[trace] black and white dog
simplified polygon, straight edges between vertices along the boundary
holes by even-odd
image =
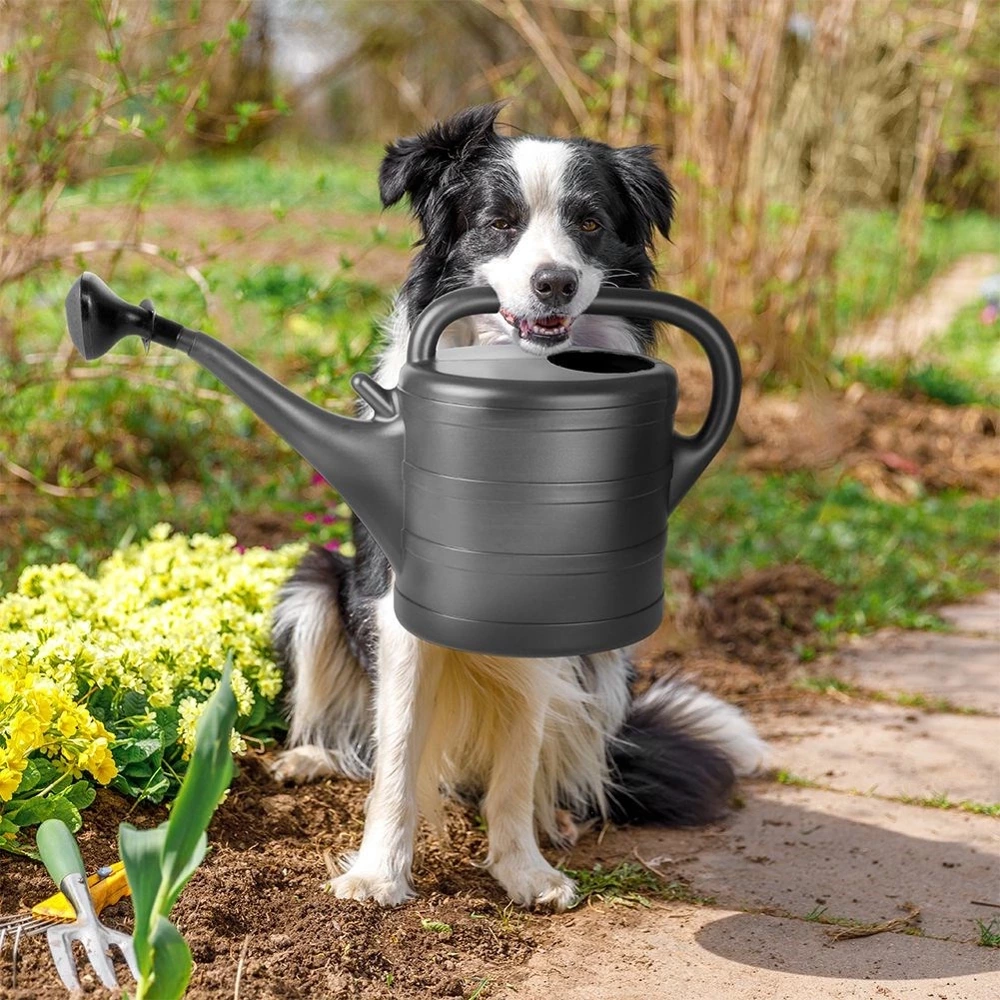
[[[306,556],[280,595],[272,634],[288,673],[289,747],[273,768],[279,781],[305,781],[327,775],[374,777],[361,847],[330,887],[338,897],[395,905],[410,897],[413,848],[419,814],[435,820],[442,791],[476,800],[489,828],[488,868],[517,904],[564,909],[574,900],[575,884],[546,861],[538,848],[538,830],[561,846],[576,840],[576,821],[600,816],[619,821],[693,826],[724,812],[736,774],[752,772],[762,762],[765,747],[739,711],[680,679],[663,680],[634,700],[629,692],[633,674],[626,650],[546,660],[501,658],[457,652],[422,642],[404,630],[393,615],[391,565],[362,524],[354,520],[355,559],[316,548]],[[615,149],[594,141],[501,136],[493,129],[499,105],[469,109],[419,135],[390,144],[380,170],[380,194],[386,207],[407,196],[421,228],[420,249],[395,304],[376,380],[395,386],[412,321],[433,298],[462,286],[490,284],[503,306],[497,315],[465,319],[445,332],[447,346],[514,340],[530,353],[555,352],[571,344],[647,351],[654,345],[651,324],[581,315],[602,285],[650,287],[654,271],[649,253],[655,229],[667,236],[672,214],[673,190],[646,147]]]

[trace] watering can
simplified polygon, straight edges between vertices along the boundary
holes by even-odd
[[[688,438],[673,431],[678,379],[672,367],[641,355],[581,348],[535,357],[513,344],[435,350],[447,325],[466,316],[498,312],[498,297],[489,287],[455,290],[433,301],[415,321],[397,388],[387,389],[360,372],[351,383],[373,413],[360,420],[329,412],[299,397],[218,340],[158,315],[147,300],[136,307],[120,299],[94,274],[83,273],[65,300],[69,333],[85,359],[97,359],[128,334],[182,351],[221,380],[337,489],[379,543],[394,569],[394,609],[400,623],[414,635],[444,647],[508,656],[578,655],[636,643],[656,629],[662,618],[663,568],[668,515],[721,448],[735,420],[742,381],[737,350],[722,324],[705,309],[681,297],[650,290],[604,288],[586,311],[591,314],[643,318],[671,323],[692,335],[706,351],[714,380],[709,410],[702,429]]]

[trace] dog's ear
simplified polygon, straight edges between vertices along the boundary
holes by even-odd
[[[668,238],[674,211],[675,195],[673,188],[663,171],[654,159],[655,147],[645,145],[613,150],[614,163],[629,199],[631,210],[638,223],[644,244],[652,244],[654,228]]]
[[[396,203],[405,195],[409,195],[414,212],[420,216],[430,194],[440,183],[449,167],[463,160],[473,151],[493,141],[495,120],[505,101],[467,108],[415,137],[404,138],[387,145],[379,176],[379,186],[382,203],[387,207]]]

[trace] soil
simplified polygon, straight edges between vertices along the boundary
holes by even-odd
[[[243,1000],[290,1000],[470,997],[483,982],[515,983],[526,960],[547,946],[565,918],[515,910],[495,881],[476,863],[486,856],[486,840],[473,812],[451,803],[446,810],[446,840],[422,831],[415,870],[416,899],[395,910],[336,900],[322,890],[339,855],[357,846],[362,832],[367,784],[335,779],[300,787],[277,787],[269,778],[260,753],[242,758],[238,774],[208,833],[212,849],[184,892],[172,916],[191,947],[196,966],[188,1000],[213,1000],[233,996],[238,969]],[[705,604],[683,595],[668,622],[685,621],[693,628],[686,653],[671,648],[669,623],[638,651],[639,689],[665,673],[684,672],[731,702],[756,712],[810,713],[816,697],[790,687],[783,663],[811,608],[829,599],[828,585],[800,566],[749,577],[742,588],[721,589],[715,603]],[[118,822],[126,820],[140,826],[155,825],[165,817],[164,809],[136,805],[108,790],[101,790],[78,839],[89,869],[115,860]],[[11,986],[9,952],[0,958],[0,1000],[56,1000],[67,995],[56,979],[44,938],[33,938],[21,944],[16,987]],[[52,887],[40,864],[0,853],[0,913],[16,913],[50,893]],[[733,636],[718,624],[740,603],[746,607],[732,624],[737,629],[763,623],[761,643],[770,650],[766,670],[732,660],[725,651]],[[575,868],[635,859],[616,852],[607,830],[586,832],[569,857],[547,848],[549,859]],[[130,930],[131,906],[124,900],[103,914],[110,926]],[[81,978],[86,996],[113,996],[96,984],[81,956]],[[770,609],[775,609],[791,623],[784,648]]]

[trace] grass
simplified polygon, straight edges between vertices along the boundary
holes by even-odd
[[[836,677],[822,675],[801,677],[792,682],[794,688],[819,694],[851,698],[861,700],[895,704],[903,707],[919,709],[923,711],[968,715],[976,715],[983,714],[980,710],[957,705],[946,698],[932,697],[916,692],[897,692],[893,693],[861,687]]]
[[[943,792],[928,796],[911,796],[905,795],[892,797],[893,801],[898,801],[904,804],[915,805],[924,808],[938,809],[947,811],[951,810],[993,817],[1000,817],[1000,803],[982,803],[969,800],[953,801]]]
[[[847,794],[863,795],[877,799],[925,808],[964,812],[972,814],[993,817],[1000,817],[1000,803],[983,803],[970,800],[952,801],[945,793],[938,793],[930,796],[882,795],[872,792],[851,792]],[[774,781],[785,786],[819,789],[831,791],[843,791],[840,789],[832,789],[818,781],[800,776],[783,769],[777,769],[771,776]]]
[[[594,901],[631,906],[652,906],[649,895],[660,895],[665,887],[664,881],[648,869],[632,862],[623,862],[611,869],[606,869],[598,863],[593,869],[561,869],[577,883],[578,897],[575,907]]]
[[[375,213],[382,209],[378,194],[377,173],[382,151],[377,145],[342,146],[320,152],[287,145],[266,148],[258,155],[203,155],[184,158],[167,164],[157,171],[146,196],[147,201],[166,204],[181,202],[215,206],[270,208],[281,209],[304,203],[316,208],[333,209],[347,213]],[[100,204],[117,204],[144,181],[146,166],[124,167],[71,189],[65,197],[69,205]]]
[[[995,571],[995,540],[999,503],[954,493],[918,497],[906,506],[877,499],[860,483],[831,474],[803,472],[764,475],[742,474],[723,469],[701,480],[671,518],[667,562],[690,573],[696,590],[755,569],[795,562],[810,565],[843,589],[833,611],[819,615],[818,624],[829,635],[893,625],[908,628],[942,627],[941,621],[927,609],[979,591]]]
[[[991,948],[1000,948],[1000,918],[993,918],[987,925],[983,920],[976,919],[976,924],[979,936],[978,943],[979,946]]]
[[[779,769],[774,774],[774,780],[778,783],[788,786],[808,788],[818,788],[822,787],[819,782],[796,775],[784,769]]]
[[[926,343],[921,351],[921,361],[906,357],[890,360],[867,360],[861,357],[848,357],[835,361],[831,379],[834,385],[844,385],[857,381],[876,389],[892,391],[911,397],[924,397],[954,406],[978,404],[1000,407],[1000,351],[997,346],[1000,335],[1000,322],[983,322],[982,303],[974,302],[959,311],[946,332]]]
[[[561,869],[576,882],[578,893],[577,901],[573,908],[595,901],[610,904],[650,907],[652,903],[651,897],[657,899],[706,905],[713,903],[713,899],[696,894],[684,883],[678,881],[668,882],[643,865],[630,862],[622,862],[609,870],[598,864],[591,869]]]

